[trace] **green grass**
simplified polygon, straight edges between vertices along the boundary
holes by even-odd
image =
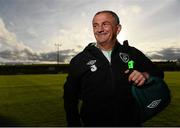
[[[63,87],[62,89],[65,79],[66,75],[62,75],[61,74],[57,75],[22,75],[4,76],[0,76],[0,125],[3,126],[58,126],[66,126],[65,117],[63,106],[63,101],[62,97],[63,91]]]
[[[5,76],[1,75],[0,78],[0,126],[50,126],[48,127],[55,126],[66,126],[65,113],[63,107],[63,101],[62,97],[63,93],[63,83],[64,85],[66,74],[53,74],[51,75],[9,75]],[[144,126],[180,126],[180,96],[179,91],[180,93],[180,72],[165,72],[165,79],[171,91],[172,95],[172,100],[169,106],[163,111],[155,117],[145,123]]]

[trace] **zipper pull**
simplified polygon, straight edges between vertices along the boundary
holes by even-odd
[[[136,63],[132,60],[131,59],[128,63],[129,76],[131,74],[134,69],[134,63]]]
[[[134,68],[134,66],[135,62],[133,60],[129,60],[131,61],[128,61],[128,69],[129,71],[127,75],[128,75],[129,78],[129,75],[133,72]],[[134,82],[132,81],[129,83],[134,84]]]

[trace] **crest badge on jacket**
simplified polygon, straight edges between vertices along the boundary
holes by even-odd
[[[129,55],[126,53],[121,53],[120,51],[119,55],[121,59],[124,63],[128,63],[129,59]]]

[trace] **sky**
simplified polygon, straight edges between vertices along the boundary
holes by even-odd
[[[81,51],[91,42],[95,42],[95,40],[92,29],[92,19],[95,13],[102,10],[112,10],[118,14],[122,26],[122,30],[118,36],[118,39],[122,44],[123,40],[128,40],[130,45],[140,50],[150,58],[154,60],[171,60],[180,59],[180,0],[0,0],[0,62],[9,62],[14,61],[21,62],[26,62],[30,61],[35,62],[55,62],[57,54],[57,44],[60,44],[59,51],[60,49],[60,60],[64,62],[69,62],[70,59]]]

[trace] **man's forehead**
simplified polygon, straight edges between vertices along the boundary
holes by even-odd
[[[104,12],[99,14],[98,14],[94,16],[93,21],[93,22],[102,21],[111,21],[111,23],[114,19],[114,18],[111,14],[106,12],[107,13]]]
[[[99,17],[107,17],[114,18],[112,14],[107,12],[101,12],[103,13],[96,14],[94,17],[94,18]]]

